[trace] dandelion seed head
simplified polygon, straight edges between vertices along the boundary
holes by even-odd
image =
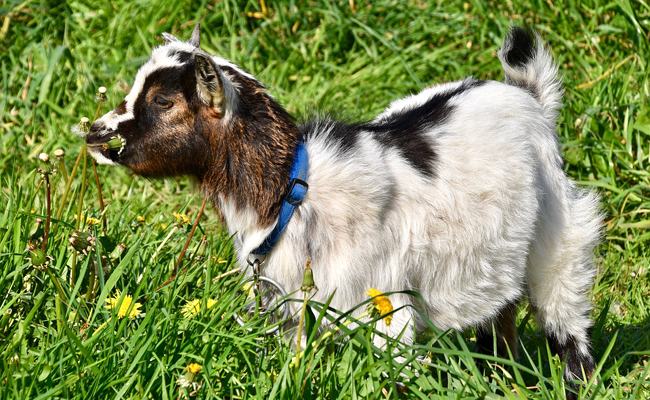
[[[79,125],[75,125],[71,128],[71,132],[76,135],[80,137],[85,137],[86,133]]]

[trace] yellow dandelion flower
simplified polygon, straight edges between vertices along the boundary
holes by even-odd
[[[130,295],[125,295],[120,305],[116,316],[120,319],[128,315],[129,318],[133,319],[142,314],[140,307],[142,307],[142,304],[137,302],[133,302],[133,297]],[[121,296],[121,292],[117,289],[115,296],[104,300],[109,304],[104,307],[108,310],[111,310],[117,307],[120,301]],[[132,302],[133,306],[129,313],[129,307],[130,309]]]
[[[146,218],[141,216],[137,216],[136,218],[137,222],[143,223],[146,222]]]
[[[186,372],[177,380],[177,382],[181,388],[188,388],[194,391],[196,391],[201,388],[202,384],[197,380],[197,375],[201,370],[201,365],[195,363],[191,363],[185,368]],[[191,392],[190,394],[192,397],[193,395]]]
[[[96,218],[95,218],[90,217],[86,218],[86,223],[89,225],[98,225],[100,224],[100,220]]]
[[[191,222],[189,218],[188,218],[186,214],[180,214],[175,212],[171,213],[173,214],[177,221],[175,222],[180,225],[187,224],[191,224]]]
[[[383,296],[381,291],[373,288],[369,288],[365,293],[371,297],[373,297],[372,302],[376,311],[377,311],[381,317],[385,315],[387,316],[383,317],[386,326],[390,326],[392,321],[393,315],[387,315],[393,311],[393,307],[391,301],[387,296]]]
[[[181,310],[181,314],[186,318],[192,318],[198,314],[200,310],[201,299],[196,299],[195,300],[189,301],[183,306]]]
[[[192,318],[197,315],[200,311],[201,303],[201,299],[196,299],[187,302],[182,308],[180,313],[186,318]],[[212,299],[207,299],[207,305],[206,303],[207,309],[212,308],[216,303],[216,301]]]
[[[202,368],[203,367],[199,364],[195,363],[191,363],[186,367],[188,371],[194,374],[196,374],[200,372]]]

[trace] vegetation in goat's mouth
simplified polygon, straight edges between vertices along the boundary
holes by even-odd
[[[107,142],[101,143],[97,143],[87,144],[88,148],[93,149],[101,149],[105,151],[117,151],[117,154],[120,155],[126,147],[126,139],[122,135],[118,134],[117,135],[111,136]]]

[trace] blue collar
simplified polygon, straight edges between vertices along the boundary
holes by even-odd
[[[294,161],[290,173],[290,179],[288,187],[288,192],[283,201],[280,210],[277,224],[261,245],[252,251],[251,254],[258,255],[265,255],[269,253],[275,245],[284,231],[290,220],[296,207],[300,205],[307,193],[308,185],[306,182],[308,169],[308,157],[306,147],[301,140],[297,146],[295,153]]]

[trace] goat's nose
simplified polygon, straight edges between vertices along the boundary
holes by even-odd
[[[106,132],[106,127],[104,123],[99,121],[95,121],[91,126],[86,137],[87,141],[89,139],[97,138],[103,136]]]

